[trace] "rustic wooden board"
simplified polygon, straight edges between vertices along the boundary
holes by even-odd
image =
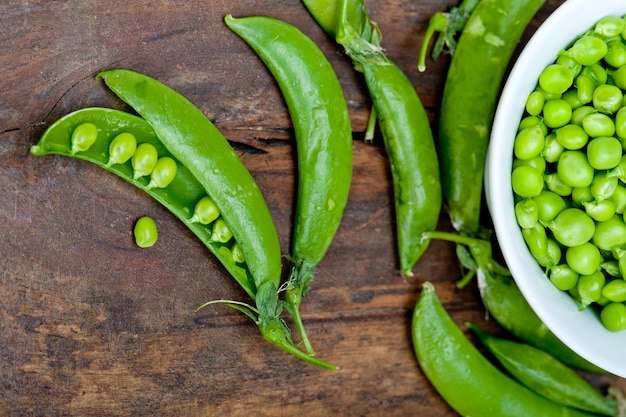
[[[0,228],[0,416],[158,416],[257,415],[356,416],[455,415],[424,378],[413,355],[409,326],[412,309],[425,279],[435,282],[442,301],[458,324],[471,319],[498,333],[497,325],[487,320],[474,284],[460,291],[453,283],[460,277],[453,245],[435,242],[420,262],[412,279],[404,279],[398,274],[393,231],[393,202],[388,162],[379,137],[373,146],[362,142],[369,104],[362,81],[339,48],[321,32],[298,0],[158,1],[143,0],[127,2],[4,0],[0,5],[0,156]],[[274,217],[285,253],[289,248],[294,197],[294,143],[290,120],[278,89],[265,67],[244,43],[224,26],[222,19],[228,12],[236,16],[266,14],[294,23],[319,44],[337,70],[348,101],[355,134],[355,177],[345,218],[328,255],[318,269],[312,291],[303,304],[303,315],[319,357],[341,365],[339,372],[328,372],[302,363],[264,342],[251,321],[226,307],[213,306],[196,313],[193,308],[210,299],[246,300],[246,295],[193,235],[162,207],[132,186],[88,163],[59,157],[34,158],[28,151],[48,125],[66,113],[90,105],[124,107],[93,75],[106,68],[122,67],[144,72],[174,87],[202,109],[230,139],[262,188]],[[372,18],[381,25],[386,51],[411,77],[435,126],[448,59],[431,62],[426,73],[418,73],[415,65],[420,42],[431,13],[456,4],[457,0],[367,1]],[[160,225],[160,241],[147,251],[133,245],[131,230],[136,217],[150,214]],[[549,0],[529,29],[527,35],[562,1]],[[585,375],[600,388],[612,383],[626,389],[622,379]],[[440,229],[451,230],[447,217],[442,213]]]

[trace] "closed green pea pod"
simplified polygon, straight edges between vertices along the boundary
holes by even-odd
[[[559,404],[585,411],[610,416],[616,415],[618,408],[615,400],[604,395],[574,371],[547,353],[532,346],[492,335],[470,322],[468,326],[481,342],[496,358],[501,365],[518,381],[536,393]]]
[[[76,127],[71,136],[71,152],[74,154],[78,152],[82,152],[86,151],[94,144],[98,137],[98,129],[93,123],[85,122]]]
[[[313,41],[292,25],[273,18],[258,16],[238,18],[229,15],[225,17],[225,24],[253,49],[271,72],[280,88],[293,122],[297,147],[298,187],[291,256],[294,265],[285,298],[299,329],[306,349],[310,355],[313,351],[301,327],[298,309],[302,298],[309,290],[314,270],[325,256],[339,227],[347,203],[352,175],[352,133],[348,109],[340,83],[332,67],[322,52]],[[409,270],[420,254],[412,253],[413,258],[407,261],[403,258],[403,271]]]
[[[437,297],[434,287],[430,282],[426,282],[414,310],[412,324],[412,337],[416,356],[421,369],[434,387],[452,408],[464,416],[515,417],[541,416],[546,417],[568,417],[591,416],[588,413],[569,408],[551,401],[533,392],[506,375],[484,357],[470,342],[448,314]]]

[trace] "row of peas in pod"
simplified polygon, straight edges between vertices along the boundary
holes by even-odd
[[[536,89],[527,97],[525,113],[520,122],[514,144],[514,160],[511,180],[515,198],[515,215],[525,241],[532,255],[545,270],[552,283],[559,289],[567,292],[585,308],[598,308],[602,324],[612,332],[626,329],[626,144],[626,22],[623,17],[608,16],[601,19],[588,31],[580,36],[540,73]]]
[[[106,166],[110,166],[129,163],[133,171],[132,176],[135,181],[146,177],[145,186],[146,190],[157,188],[163,189],[169,186],[176,177],[178,170],[178,162],[169,156],[161,155],[153,144],[148,142],[138,143],[136,138],[131,132],[120,132],[111,141],[108,148],[108,159]],[[201,224],[210,229],[210,240],[216,243],[230,245],[230,249],[234,262],[241,264],[245,262],[243,252],[237,242],[233,240],[232,232],[220,213],[218,208],[209,196],[204,196],[197,201],[189,220],[193,223]],[[84,122],[77,126],[71,134],[71,153],[76,153],[88,151],[98,138],[98,127],[90,122]],[[141,218],[135,228],[136,243],[141,247],[151,246],[155,243],[157,234],[154,222]]]

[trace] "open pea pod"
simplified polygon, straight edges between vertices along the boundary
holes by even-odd
[[[191,230],[222,263],[247,293],[254,299],[256,294],[256,287],[250,271],[245,263],[239,264],[235,262],[229,245],[211,240],[212,228],[201,223],[192,221],[195,204],[208,194],[206,190],[184,164],[178,162],[176,176],[168,186],[163,188],[148,188],[150,180],[146,175],[135,179],[131,159],[121,164],[108,164],[109,160],[111,142],[121,133],[130,133],[135,137],[137,144],[147,143],[154,146],[158,155],[172,157],[171,153],[167,150],[157,136],[153,128],[143,119],[134,115],[114,109],[93,107],[79,110],[68,114],[56,121],[45,131],[37,145],[31,147],[31,153],[35,155],[57,154],[84,160],[95,164],[111,172],[144,191],[167,208]],[[74,131],[86,122],[97,126],[97,139],[86,151],[72,152],[71,138]]]

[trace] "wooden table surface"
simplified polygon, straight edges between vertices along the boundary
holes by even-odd
[[[414,279],[401,278],[394,248],[393,202],[389,166],[380,138],[371,146],[362,141],[369,105],[363,82],[336,44],[325,36],[298,0],[211,0],[207,1],[145,0],[123,2],[3,0],[0,4],[0,190],[0,379],[0,416],[336,416],[456,416],[432,388],[415,361],[410,338],[410,317],[424,280],[434,281],[443,304],[458,324],[471,320],[499,333],[496,323],[487,320],[474,283],[461,291],[454,286],[460,272],[452,244],[434,242],[417,266]],[[47,126],[68,112],[88,106],[123,106],[93,75],[106,68],[123,67],[146,73],[178,90],[203,110],[232,143],[262,189],[274,217],[285,254],[289,248],[294,202],[295,147],[290,119],[275,81],[253,52],[222,23],[227,12],[237,16],[264,14],[290,21],[317,42],[336,69],[348,101],[355,136],[353,184],[344,220],[302,306],[303,317],[319,357],[340,365],[340,371],[325,371],[301,362],[263,341],[253,323],[241,314],[218,304],[194,313],[195,306],[212,299],[248,300],[245,294],[204,246],[162,206],[120,179],[88,163],[61,157],[33,157],[28,152]],[[367,0],[371,18],[380,24],[387,53],[411,77],[435,128],[448,57],[429,63],[426,73],[416,71],[417,53],[430,15],[456,4],[457,0]],[[157,219],[161,238],[152,249],[135,247],[131,233],[134,221],[144,214]],[[524,39],[563,1],[548,0],[529,28]],[[600,389],[612,383],[626,389],[623,379],[586,375]],[[439,229],[451,230],[446,214],[442,214]]]

